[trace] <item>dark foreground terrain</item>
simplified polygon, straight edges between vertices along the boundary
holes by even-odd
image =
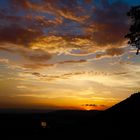
[[[80,139],[84,138],[85,139],[94,139],[92,140],[101,139],[124,139],[128,138],[135,139],[140,139],[140,134],[139,136],[140,130],[140,93],[135,93],[125,100],[108,109],[104,111],[86,111],[66,110],[56,111],[45,113],[46,112],[36,113],[28,113],[24,112],[18,113],[10,113],[1,111],[0,116],[0,137],[4,137],[1,139],[55,139]]]

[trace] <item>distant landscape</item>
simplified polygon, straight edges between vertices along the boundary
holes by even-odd
[[[114,137],[118,138],[127,137],[135,137],[139,136],[139,131],[138,127],[140,126],[140,93],[135,93],[123,101],[119,103],[104,111],[92,110],[88,111],[76,110],[61,110],[49,112],[48,113],[44,111],[44,112],[29,113],[28,110],[23,113],[16,111],[16,114],[14,111],[9,113],[8,112],[4,113],[0,112],[0,129],[2,133],[2,134],[6,134],[5,138],[9,137],[10,138],[17,138],[18,136],[27,138],[28,137],[33,138],[37,137],[46,138],[55,138],[56,134],[59,138],[64,138],[65,134],[66,135],[70,137],[74,137],[76,136],[81,138],[84,136],[90,137],[94,135],[94,137],[99,138],[110,138]]]

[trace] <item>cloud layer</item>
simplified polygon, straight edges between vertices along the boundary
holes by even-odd
[[[95,51],[107,50],[106,55],[114,56],[109,51],[113,48],[116,52],[120,52],[120,46],[124,45],[124,36],[128,29],[128,20],[126,14],[128,10],[128,5],[120,1],[118,2],[111,3],[107,0],[102,0],[98,3],[92,1],[84,1],[80,2],[77,0],[67,1],[69,0],[57,0],[53,1],[49,0],[42,0],[38,1],[24,0],[19,1],[17,0],[11,0],[7,9],[1,8],[0,11],[0,23],[0,43],[11,43],[35,50],[36,49],[41,50],[47,53],[69,53],[73,50],[79,49],[87,54],[97,52]],[[121,53],[117,53],[114,55],[119,55],[123,53],[123,51]]]
[[[0,3],[0,101],[4,100],[4,104],[10,107],[10,103],[14,103],[18,106],[21,102],[28,107],[31,103],[34,106],[48,106],[50,103],[52,107],[57,106],[61,106],[61,108],[74,107],[87,109],[103,109],[108,107],[121,100],[129,94],[134,88],[139,89],[139,59],[134,57],[134,50],[129,49],[126,45],[124,37],[128,29],[128,20],[126,13],[129,7],[127,3],[120,1],[98,0],[1,0]],[[131,59],[133,63],[132,65],[127,61]],[[28,102],[24,103],[27,98]]]

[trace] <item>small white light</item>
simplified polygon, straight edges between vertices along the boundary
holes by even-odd
[[[41,125],[43,128],[46,128],[47,124],[44,120],[43,122],[42,120]]]

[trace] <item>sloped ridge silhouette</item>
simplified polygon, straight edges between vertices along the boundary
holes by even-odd
[[[140,113],[140,92],[136,93],[135,93],[131,95],[131,96],[117,104],[106,110],[107,112],[110,111],[116,112],[114,111],[119,112],[131,112]]]
[[[120,139],[124,138],[125,139],[128,137],[133,139],[139,137],[139,129],[138,129],[140,126],[140,94],[139,92],[131,95],[131,96],[117,104],[104,111],[103,111],[96,116],[90,120],[87,120],[87,121],[83,126],[82,128],[82,124],[79,128],[79,129],[84,136],[85,133],[85,135],[90,137],[91,136],[94,134],[94,138],[99,139]]]
[[[116,137],[119,139],[123,137],[123,138],[132,137],[130,138],[135,138],[139,137],[139,129],[138,129],[140,126],[140,92],[139,92],[131,95],[131,96],[117,104],[106,110],[99,116],[98,116],[96,124],[98,129],[103,134],[108,138],[109,136],[110,138],[115,136]],[[101,130],[99,129],[102,128]]]

